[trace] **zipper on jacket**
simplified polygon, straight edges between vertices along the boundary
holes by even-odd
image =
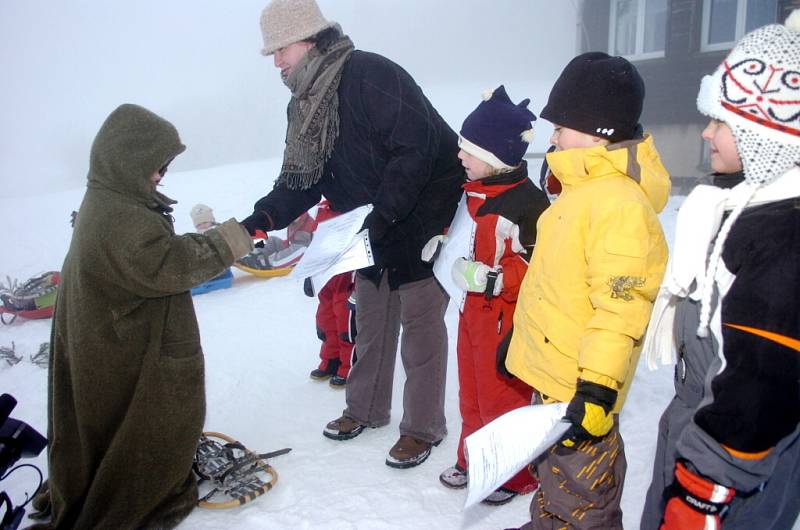
[[[497,334],[499,335],[501,334],[503,318],[503,312],[501,309],[501,311],[498,318],[497,329]]]

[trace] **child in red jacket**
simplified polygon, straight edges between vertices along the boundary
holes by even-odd
[[[354,272],[345,272],[332,277],[318,293],[319,303],[316,314],[317,335],[322,342],[319,355],[321,360],[319,366],[309,374],[312,379],[324,381],[329,379],[329,385],[333,388],[344,389],[350,369],[356,358],[355,349],[356,326],[355,315]],[[318,206],[315,227],[320,223],[337,216],[338,212],[331,210],[327,200],[323,200]],[[305,293],[313,297],[313,292],[307,288]]]
[[[459,320],[458,341],[459,402],[462,419],[462,428],[457,453],[457,463],[440,474],[440,481],[449,488],[466,488],[467,480],[464,438],[509,410],[530,404],[532,389],[519,379],[508,379],[496,370],[496,350],[511,326],[519,286],[526,271],[535,241],[537,219],[550,202],[528,177],[524,154],[533,136],[533,126],[536,116],[527,109],[528,99],[515,105],[501,85],[465,119],[459,138],[460,157],[468,178],[464,186],[469,214],[474,222],[469,259],[460,258],[455,261],[452,272],[454,282],[467,292]],[[482,502],[497,505],[509,502],[515,495],[533,492],[537,485],[536,480],[525,468]],[[445,235],[430,240],[422,252],[422,259],[430,262]]]

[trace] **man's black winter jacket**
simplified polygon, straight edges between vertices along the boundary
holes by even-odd
[[[409,74],[398,65],[379,55],[355,50],[344,67],[338,92],[339,102],[340,132],[320,181],[308,190],[291,190],[280,184],[254,205],[255,216],[263,221],[263,230],[281,229],[318,202],[322,195],[329,200],[332,209],[343,212],[371,203],[375,206],[372,220],[386,229],[385,236],[372,243],[376,266],[359,271],[377,283],[384,269],[388,270],[390,287],[394,287],[433,276],[431,266],[420,261],[421,247],[434,235],[442,233],[452,218],[459,199],[464,178],[463,169],[457,157],[457,136],[436,111]]]

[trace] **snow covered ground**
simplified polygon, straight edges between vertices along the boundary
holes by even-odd
[[[383,464],[388,450],[396,440],[402,408],[401,393],[404,377],[401,365],[396,369],[393,423],[349,441],[336,442],[321,436],[324,423],[339,416],[344,406],[344,393],[308,378],[308,372],[317,366],[319,345],[313,320],[317,301],[303,295],[301,283],[290,278],[260,279],[234,269],[234,287],[194,297],[205,352],[208,413],[205,428],[231,434],[252,448],[264,452],[290,446],[293,452],[272,461],[280,476],[276,489],[244,507],[228,511],[195,510],[180,527],[187,529],[303,529],[323,527],[337,529],[491,529],[520,526],[527,520],[530,495],[500,507],[478,506],[462,511],[465,493],[441,487],[437,475],[454,462],[460,427],[455,347],[458,312],[451,305],[446,316],[450,339],[446,408],[449,434],[423,465],[407,470],[395,470]],[[68,214],[79,206],[84,189],[19,198],[0,198],[0,226],[3,231],[0,275],[24,280],[42,271],[60,269],[71,235]],[[179,234],[193,230],[188,210],[198,201],[211,205],[218,220],[249,215],[253,203],[270,189],[280,161],[272,160],[166,175],[162,191],[179,201],[174,214]],[[672,370],[666,367],[652,373],[641,365],[621,418],[629,467],[622,501],[626,528],[637,528],[653,460],[658,418],[671,397]],[[50,321],[18,321],[9,326],[0,326],[0,346],[12,346],[27,359],[14,366],[0,365],[0,391],[12,394],[19,402],[11,415],[46,433],[46,371],[27,361],[49,337]],[[33,470],[21,469],[0,484],[18,505],[37,484]],[[676,208],[682,199],[674,196],[661,216],[667,236],[671,241]],[[18,463],[34,463],[46,473],[45,454]]]

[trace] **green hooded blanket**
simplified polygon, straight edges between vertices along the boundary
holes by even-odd
[[[204,234],[175,235],[170,214],[173,201],[154,190],[150,177],[185,149],[173,125],[145,109],[128,103],[117,108],[103,124],[92,146],[88,184],[62,271],[52,330],[49,376],[49,482],[53,516],[49,528],[112,529],[175,527],[197,503],[197,487],[191,468],[205,413],[204,364],[197,323],[189,289],[221,273],[227,267],[249,247],[250,241],[243,229],[232,220]]]

